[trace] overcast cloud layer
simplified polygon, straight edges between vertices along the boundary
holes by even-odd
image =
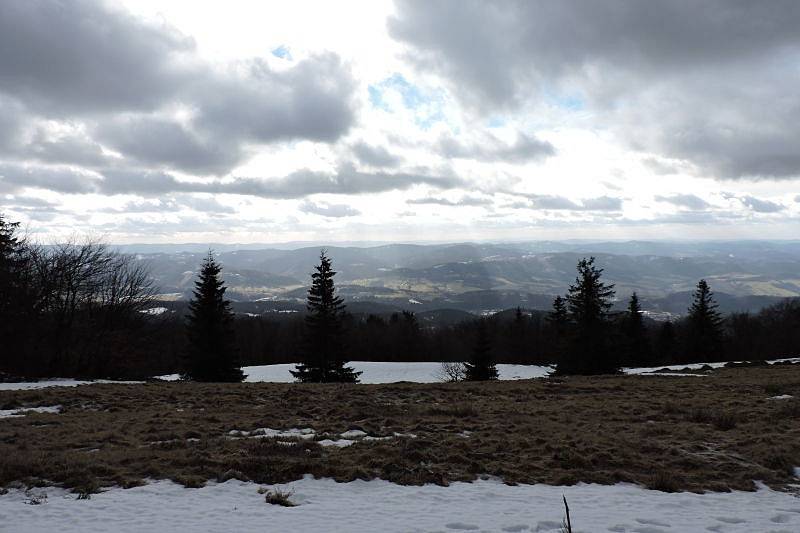
[[[24,222],[32,233],[51,239],[75,232],[101,232],[113,241],[461,240],[572,237],[795,237],[800,215],[800,3],[793,1],[753,2],[730,0],[683,1],[405,1],[337,5],[311,1],[282,6],[233,1],[223,6],[145,0],[125,2],[8,0],[0,3],[0,206],[7,217]]]

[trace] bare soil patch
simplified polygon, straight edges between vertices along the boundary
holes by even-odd
[[[0,391],[0,409],[60,405],[60,414],[29,412],[24,417],[0,419],[0,484],[59,484],[87,494],[109,485],[134,486],[149,478],[168,478],[193,488],[211,480],[243,479],[263,483],[288,483],[306,474],[343,480],[380,478],[403,484],[439,483],[473,480],[483,474],[498,476],[508,483],[544,483],[555,484],[632,482],[663,491],[702,491],[753,490],[757,479],[776,489],[787,489],[800,458],[800,367],[723,369],[703,377],[647,376],[578,377],[485,383],[354,385],[149,383],[136,385],[99,385],[24,391]],[[312,428],[314,438],[230,438],[231,430],[251,431],[262,427],[280,430]],[[318,441],[339,439],[348,430],[361,430],[368,435],[345,447],[319,445]],[[777,394],[794,396],[787,399],[769,399]]]

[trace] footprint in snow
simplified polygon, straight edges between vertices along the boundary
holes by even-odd
[[[562,523],[553,521],[541,521],[537,523],[537,528],[533,531],[560,531],[562,528]]]
[[[502,528],[502,531],[510,533],[518,533],[529,529],[529,526],[525,525],[511,525],[513,526],[509,526]]]

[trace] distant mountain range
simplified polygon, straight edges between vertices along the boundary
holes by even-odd
[[[337,286],[351,308],[427,311],[447,309],[478,314],[519,306],[529,309],[548,309],[555,294],[564,294],[575,277],[575,266],[582,257],[595,256],[607,282],[615,284],[620,307],[634,290],[641,296],[644,308],[655,315],[684,313],[698,279],[708,280],[723,311],[755,310],[784,298],[800,296],[800,241],[662,242],[631,241],[627,242],[544,241],[524,243],[392,244],[366,247],[348,246],[325,246],[337,272]],[[286,249],[249,247],[257,245],[227,245],[212,247],[223,266],[230,297],[238,301],[258,301],[271,310],[301,310],[311,272],[318,259],[321,246]],[[136,245],[119,247],[149,264],[163,299],[183,300],[189,297],[197,271],[209,247],[205,245],[168,245]]]

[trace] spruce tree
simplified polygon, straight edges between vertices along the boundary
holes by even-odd
[[[593,256],[589,259],[583,259],[577,264],[578,275],[574,284],[569,287],[567,298],[569,320],[575,328],[569,339],[569,345],[564,357],[557,364],[557,374],[596,374],[615,373],[619,371],[618,357],[614,355],[608,342],[609,327],[608,312],[612,305],[611,301],[614,295],[613,285],[607,285],[601,281],[602,270],[593,265],[595,260]]]
[[[485,319],[481,319],[477,324],[475,342],[469,361],[464,363],[464,370],[465,380],[470,381],[478,381],[495,380],[499,377],[492,352],[492,347],[488,329]]]
[[[625,363],[632,365],[645,365],[651,363],[651,353],[650,344],[648,340],[641,309],[637,293],[633,292],[629,301],[628,309],[623,321],[623,330],[625,350],[626,354]]]
[[[676,353],[677,345],[675,327],[671,321],[665,321],[660,328],[656,340],[656,345],[655,356],[659,364],[667,363],[683,359]]]
[[[238,363],[233,326],[233,314],[230,303],[224,296],[226,289],[220,276],[221,268],[210,251],[202,266],[189,307],[189,313],[186,324],[188,343],[186,355],[184,379],[208,382],[241,382],[245,377]]]
[[[319,383],[332,382],[343,382],[356,383],[361,372],[355,372],[347,363],[343,336],[344,328],[342,319],[346,308],[342,299],[336,294],[333,277],[337,274],[332,268],[332,263],[323,249],[320,255],[320,263],[312,274],[312,283],[307,295],[307,313],[305,319],[305,337],[301,363],[291,373],[298,381]]]
[[[546,319],[559,334],[565,330],[569,320],[568,311],[565,298],[559,295],[553,301],[552,309],[548,314]]]
[[[35,321],[35,292],[32,275],[30,251],[24,239],[18,237],[19,223],[6,221],[0,212],[0,336],[3,340],[3,351],[6,355],[0,358],[0,370],[13,373],[21,371],[29,360],[27,353],[30,349]]]
[[[722,342],[722,324],[723,320],[717,308],[718,306],[714,299],[708,284],[705,280],[701,278],[693,295],[693,301],[688,311],[687,323],[686,354],[692,361],[702,362],[715,360],[721,354]]]
[[[545,318],[549,326],[551,341],[552,341],[553,357],[556,362],[560,362],[565,355],[566,345],[566,337],[569,324],[569,319],[566,299],[559,295],[553,301],[552,309]]]

